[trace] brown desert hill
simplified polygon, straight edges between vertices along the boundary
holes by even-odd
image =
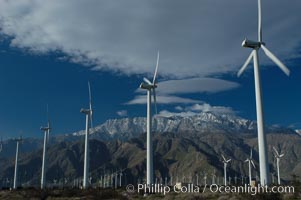
[[[242,134],[206,133],[199,134],[183,132],[176,134],[170,133],[158,134],[154,134],[154,163],[155,175],[158,179],[167,177],[169,181],[171,177],[181,179],[186,178],[195,179],[198,175],[200,182],[206,173],[209,180],[214,170],[219,178],[223,176],[223,165],[221,161],[221,154],[232,160],[228,167],[228,174],[232,177],[236,176],[247,175],[248,169],[244,161],[249,155],[251,146],[254,148],[253,155],[255,164],[258,171],[258,158],[257,139],[254,135]],[[96,183],[103,174],[111,174],[122,169],[128,182],[135,182],[139,179],[143,179],[145,175],[146,157],[145,134],[141,134],[140,137],[134,138],[127,141],[114,140],[108,141],[90,140],[90,166],[92,177],[92,182]],[[66,178],[69,182],[82,176],[83,168],[83,157],[84,145],[83,141],[78,142],[63,142],[48,147],[48,156],[47,181],[51,184],[54,180],[61,181]],[[301,177],[301,137],[296,134],[277,134],[267,134],[270,166],[271,172],[275,171],[272,147],[280,148],[285,154],[280,163],[280,169],[281,177],[285,180],[290,180],[292,173]],[[40,179],[42,150],[24,154],[20,153],[19,172],[21,183],[38,186]],[[3,170],[0,173],[1,180],[8,178],[13,179],[14,163],[14,159],[3,160],[7,165],[1,165]],[[255,177],[255,169],[253,173]]]

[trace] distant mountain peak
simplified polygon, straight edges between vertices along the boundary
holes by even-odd
[[[228,113],[202,112],[198,113],[186,112],[181,113],[161,113],[153,117],[152,124],[152,131],[158,133],[168,132],[173,133],[189,132],[196,133],[208,133],[213,132],[238,134],[249,133],[256,133],[256,121],[248,120],[234,114]],[[119,139],[128,139],[139,135],[146,132],[146,117],[135,117],[131,118],[127,117],[128,118],[110,119],[90,130],[91,137],[106,139],[118,138]],[[286,132],[291,133],[296,131],[281,127],[270,126],[266,127],[267,132]],[[71,134],[77,136],[85,134],[84,130]]]
[[[296,133],[301,136],[301,129],[298,129],[294,131],[296,132]]]

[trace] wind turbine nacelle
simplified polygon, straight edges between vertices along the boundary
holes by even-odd
[[[79,111],[82,113],[86,114],[90,114],[90,109],[83,109],[83,108]]]
[[[51,128],[49,127],[40,127],[40,130],[45,131],[47,131]]]
[[[261,44],[260,42],[248,40],[249,39],[245,39],[242,43],[242,45],[243,47],[255,49],[260,48]]]
[[[151,85],[146,83],[141,83],[140,86],[141,89],[145,89],[150,90],[158,86],[155,85]]]

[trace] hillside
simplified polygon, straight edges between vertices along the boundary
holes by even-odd
[[[243,161],[248,157],[251,146],[254,146],[253,156],[258,170],[258,161],[257,138],[252,134],[196,133],[181,132],[176,134],[172,133],[163,133],[154,135],[154,164],[155,174],[158,180],[167,178],[169,181],[171,177],[188,181],[191,178],[194,182],[197,174],[202,180],[206,172],[209,181],[211,181],[211,175],[215,169],[217,177],[223,177],[223,167],[220,156],[222,152],[228,158],[232,159],[228,172],[231,177],[240,177],[247,174],[247,166]],[[123,169],[123,182],[137,182],[144,177],[145,173],[146,152],[145,143],[146,139],[145,134],[141,134],[139,137],[133,138],[127,141],[115,140],[108,141],[90,140],[90,166],[92,174],[92,183],[96,183],[103,175],[109,176],[116,171]],[[51,145],[48,151],[48,161],[47,180],[49,183],[66,181],[70,184],[74,182],[74,179],[81,177],[83,170],[83,140],[81,141],[63,142]],[[286,154],[280,163],[281,167],[280,171],[283,179],[286,180],[290,179],[292,174],[301,175],[301,137],[296,134],[288,134],[272,133],[268,135],[269,160],[271,172],[275,171],[272,150],[272,146],[279,147]],[[38,185],[41,171],[41,160],[42,150],[32,152],[20,155],[20,161],[19,170],[21,182],[31,185]],[[14,162],[12,158],[5,161],[1,159],[1,168],[0,177],[3,181],[6,177],[13,178],[13,167]]]

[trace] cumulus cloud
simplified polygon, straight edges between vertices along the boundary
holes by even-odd
[[[235,113],[231,107],[217,106],[211,106],[210,104],[206,103],[202,104],[195,104],[191,106],[185,108],[185,110],[189,111],[198,112],[210,112],[222,114],[233,114]]]
[[[121,110],[119,111],[118,111],[115,113],[119,116],[124,117],[128,115],[128,114],[127,110]]]
[[[256,39],[257,23],[257,1],[247,1],[229,0],[225,1],[213,0],[192,1],[172,0],[156,0],[152,1],[130,0],[125,1],[121,0],[93,0],[89,1],[81,0],[24,0],[20,1],[0,1],[0,32],[12,38],[10,45],[39,53],[45,53],[53,51],[62,51],[70,61],[80,63],[86,66],[92,66],[93,70],[109,70],[129,74],[153,73],[156,60],[156,52],[159,48],[161,56],[159,74],[163,76],[182,78],[193,77],[207,77],[212,75],[232,72],[237,70],[249,54],[248,49],[242,49],[240,45],[243,38]],[[301,5],[300,0],[283,1],[279,0],[267,0],[262,2],[263,16],[263,38],[269,48],[284,61],[292,57],[300,57],[297,50],[300,46],[301,39],[299,35],[301,27],[299,26],[301,15],[299,9]],[[266,63],[267,59],[260,59]]]
[[[173,112],[166,110],[162,110],[162,112],[161,110],[157,116],[168,117],[176,116],[187,117],[194,116],[198,114],[198,113],[190,111],[182,112]]]
[[[187,106],[181,110],[177,109],[177,107],[174,109],[177,110],[174,112],[166,110],[163,110],[159,112],[158,116],[168,117],[175,116],[187,117],[197,115],[202,112],[209,112],[221,115],[221,114],[234,115],[237,113],[230,107],[218,106],[213,106],[207,103],[202,103],[204,104],[196,104],[189,106]],[[175,112],[178,111],[181,111],[179,112]]]
[[[176,110],[178,111],[182,111],[183,109],[184,108],[180,106],[176,106],[175,109]]]

